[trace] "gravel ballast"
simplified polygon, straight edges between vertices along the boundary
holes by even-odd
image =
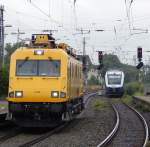
[[[39,143],[34,145],[34,147],[94,147],[98,145],[101,141],[105,139],[105,138],[110,132],[113,128],[115,123],[115,114],[111,106],[106,102],[107,104],[108,105],[104,107],[102,106],[95,108],[96,103],[99,103],[96,101],[106,101],[106,99],[104,99],[101,97],[97,96],[93,96],[90,101],[86,108],[80,116],[75,120],[67,127],[60,132],[57,132],[59,133],[53,135]]]

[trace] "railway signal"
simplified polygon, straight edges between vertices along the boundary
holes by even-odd
[[[137,50],[137,57],[139,62],[137,66],[135,67],[138,69],[142,68],[144,64],[143,65],[142,58],[142,47],[138,47]]]
[[[142,47],[138,47],[137,50],[137,55],[139,62],[142,60]]]
[[[142,68],[144,64],[142,63],[144,62],[140,62],[136,67],[138,69]]]
[[[103,52],[102,51],[98,51],[98,62],[99,60],[98,70],[100,70],[103,66]]]
[[[99,63],[102,63],[103,59],[103,52],[102,51],[98,51],[98,57]]]

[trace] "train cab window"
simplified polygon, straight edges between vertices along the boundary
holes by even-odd
[[[60,76],[60,61],[39,61],[39,76],[47,76],[56,77]]]
[[[16,66],[17,66],[16,70],[17,68],[16,73],[16,75],[19,76],[36,76],[37,74],[37,62],[36,61],[26,60],[18,60]]]
[[[16,67],[16,75],[19,76],[45,76],[56,77],[60,76],[60,61],[56,60],[51,61],[47,60],[17,60]]]
[[[108,75],[108,84],[121,84],[121,77],[123,76],[119,75],[110,75],[112,74]]]

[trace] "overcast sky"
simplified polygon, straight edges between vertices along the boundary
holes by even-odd
[[[136,50],[137,46],[142,46],[145,52],[150,50],[150,34],[145,30],[150,30],[150,0],[134,0],[129,10],[130,0],[126,0],[127,8],[129,13],[130,25],[131,30],[129,30],[129,23],[126,10],[125,4],[125,0],[76,0],[76,4],[74,9],[73,0],[30,0],[10,0],[0,0],[0,4],[4,5],[5,9],[4,15],[5,21],[5,25],[10,24],[14,27],[10,28],[5,28],[7,34],[6,38],[6,42],[16,42],[16,36],[12,36],[10,32],[16,32],[19,27],[21,32],[25,32],[27,34],[19,36],[22,38],[30,38],[32,33],[39,33],[45,29],[53,29],[58,30],[58,32],[54,32],[54,36],[59,39],[58,43],[64,41],[69,43],[75,48],[81,52],[82,52],[82,36],[78,30],[82,28],[87,30],[91,30],[89,34],[85,34],[87,45],[86,43],[86,47],[87,55],[88,53],[95,64],[97,61],[97,50],[102,50],[108,53],[113,53],[119,55],[120,59],[124,62],[133,63],[133,56],[136,56]],[[149,53],[145,53],[144,55],[145,62],[147,62]],[[96,32],[97,29],[103,29],[103,32]]]

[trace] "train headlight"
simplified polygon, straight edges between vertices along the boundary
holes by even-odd
[[[59,92],[57,91],[52,91],[51,93],[51,97],[56,98],[60,97],[59,96]]]
[[[21,91],[16,91],[15,93],[15,97],[19,97],[17,98],[23,97],[23,92]]]
[[[34,53],[34,55],[44,55],[44,50],[35,50]]]
[[[64,92],[60,92],[60,98],[65,98],[66,97],[66,93]]]

